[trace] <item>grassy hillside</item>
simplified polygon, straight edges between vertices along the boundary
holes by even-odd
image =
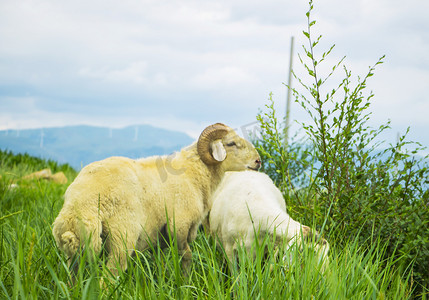
[[[53,172],[63,171],[71,182],[77,173],[67,165],[60,165],[23,155],[16,156],[0,151],[0,299],[28,298],[33,299],[93,299],[109,297],[123,299],[201,299],[409,299],[410,288],[400,273],[392,267],[394,261],[383,259],[384,245],[375,243],[369,250],[358,247],[357,239],[341,243],[346,247],[337,248],[335,240],[330,240],[331,247],[329,268],[323,273],[311,251],[302,252],[292,249],[288,252],[290,263],[286,264],[275,261],[271,255],[264,257],[261,249],[265,246],[272,254],[273,243],[267,239],[263,245],[255,245],[257,254],[254,259],[243,252],[239,252],[240,265],[232,271],[228,270],[223,254],[212,238],[200,232],[196,241],[191,245],[193,252],[193,262],[189,277],[182,276],[179,259],[175,246],[162,252],[156,247],[132,257],[127,271],[101,289],[99,285],[100,275],[108,273],[101,258],[90,264],[84,256],[75,286],[69,286],[69,272],[62,253],[57,249],[51,233],[51,225],[62,206],[64,192],[67,186],[41,180],[21,180],[23,175],[49,166]],[[328,231],[325,236],[330,236]]]

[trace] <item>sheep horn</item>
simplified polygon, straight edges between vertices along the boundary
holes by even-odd
[[[210,150],[210,143],[217,139],[223,138],[229,131],[229,127],[221,123],[216,123],[205,128],[202,133],[201,133],[197,143],[197,151],[202,161],[207,165],[211,165],[218,164],[220,161],[215,160],[212,155]]]

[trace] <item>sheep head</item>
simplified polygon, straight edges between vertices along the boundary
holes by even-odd
[[[198,140],[197,147],[198,154],[203,162],[207,165],[217,165],[222,163],[222,166],[225,171],[240,171],[248,169],[257,170],[260,168],[261,164],[260,156],[252,144],[246,140],[238,136],[234,130],[223,124],[217,123],[207,127],[201,134]]]

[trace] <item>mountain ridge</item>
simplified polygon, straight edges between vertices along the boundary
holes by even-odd
[[[134,159],[147,156],[168,154],[178,150],[184,146],[191,143],[194,139],[182,132],[163,129],[149,125],[134,125],[121,128],[114,128],[85,125],[16,130],[0,130],[0,149],[10,151],[14,153],[25,153],[45,159],[51,159],[63,163],[67,163],[77,170],[94,161],[103,159],[112,156],[126,156]]]

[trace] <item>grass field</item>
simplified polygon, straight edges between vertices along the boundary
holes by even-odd
[[[109,280],[101,289],[99,283],[101,275],[108,275],[101,257],[91,262],[83,255],[76,281],[72,287],[69,283],[70,275],[63,254],[57,249],[51,231],[51,225],[62,206],[64,192],[68,186],[41,180],[19,180],[24,175],[49,166],[54,172],[63,170],[70,182],[77,175],[73,169],[26,156],[16,156],[0,151],[0,299],[109,299],[316,299],[411,299],[411,288],[405,271],[393,268],[394,261],[383,259],[383,245],[375,243],[371,249],[361,249],[355,239],[346,243],[346,247],[337,248],[335,240],[329,240],[329,232],[325,234],[331,245],[329,266],[326,272],[322,272],[315,256],[310,250],[291,249],[285,254],[290,256],[288,265],[271,257],[273,243],[267,238],[262,245],[255,245],[256,254],[254,258],[243,251],[238,252],[239,261],[232,270],[228,269],[227,262],[220,247],[216,247],[215,241],[201,230],[195,242],[191,245],[193,252],[193,263],[188,277],[182,274],[179,257],[173,240],[171,248],[162,251],[156,247],[129,258],[131,266],[116,279]],[[265,256],[263,249],[267,249],[269,255]]]

